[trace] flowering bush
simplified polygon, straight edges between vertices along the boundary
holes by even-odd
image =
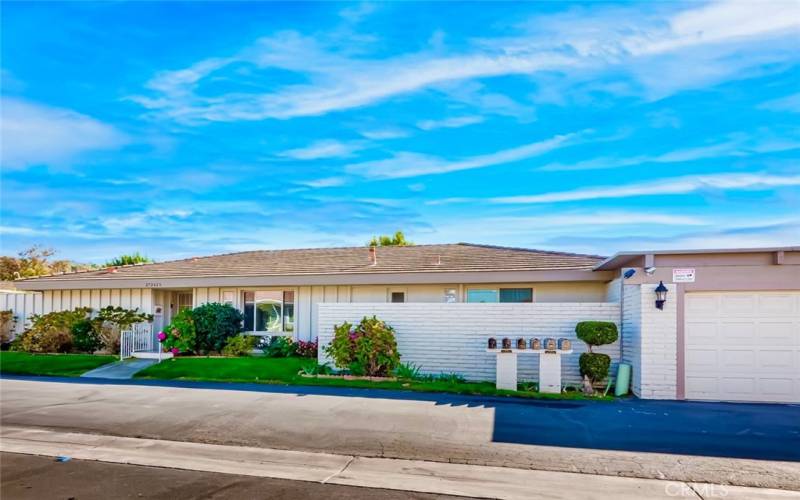
[[[159,332],[159,340],[161,340],[161,333],[165,334],[162,343],[163,349],[167,352],[171,352],[176,355],[182,352],[192,352],[195,347],[195,328],[191,310],[185,309],[177,314],[163,332]]]
[[[297,341],[296,345],[295,354],[301,357],[313,358],[317,358],[318,354],[318,343],[317,339],[310,341]]]
[[[370,318],[364,317],[359,325],[355,327],[347,322],[334,327],[334,336],[330,344],[325,348],[325,352],[331,357],[337,367],[349,369],[353,374],[373,376],[385,376],[396,369],[400,362],[400,356],[397,347],[393,328],[374,316]]]

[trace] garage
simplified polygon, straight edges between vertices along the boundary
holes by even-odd
[[[800,402],[800,291],[768,292],[693,292],[685,294],[685,399],[706,400],[778,402]]]

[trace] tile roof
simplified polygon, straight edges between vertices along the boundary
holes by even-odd
[[[252,251],[193,258],[149,264],[143,264],[44,276],[27,280],[71,280],[202,277],[243,277],[332,274],[493,271],[590,270],[604,259],[599,256],[473,244],[459,243],[458,244],[420,245],[397,247],[377,247],[377,265],[372,265],[368,247],[354,247]]]

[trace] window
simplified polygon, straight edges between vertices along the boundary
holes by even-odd
[[[193,296],[191,292],[187,293],[183,293],[179,292],[177,295],[177,311],[178,313],[186,309],[192,309],[193,303]]]
[[[467,302],[476,303],[494,303],[498,302],[498,293],[496,289],[469,289],[467,295]]]
[[[533,303],[533,292],[532,288],[501,288],[499,289],[469,289],[467,292],[467,302],[478,303]]]
[[[255,291],[244,293],[244,330],[252,332],[279,333],[294,332],[294,291]]]
[[[457,301],[457,290],[455,289],[445,289],[445,303],[456,303]]]
[[[532,288],[500,288],[499,301],[502,303],[532,303],[533,299]]]
[[[392,303],[404,303],[405,301],[405,293],[403,292],[391,292],[391,296],[390,298]]]

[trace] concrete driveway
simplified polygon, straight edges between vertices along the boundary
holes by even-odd
[[[617,402],[543,402],[416,393],[325,388],[179,382],[92,382],[72,380],[4,378],[0,383],[2,424],[51,428],[125,436],[351,454],[590,473],[779,488],[800,489],[800,405],[782,405],[668,402],[629,400]]]

